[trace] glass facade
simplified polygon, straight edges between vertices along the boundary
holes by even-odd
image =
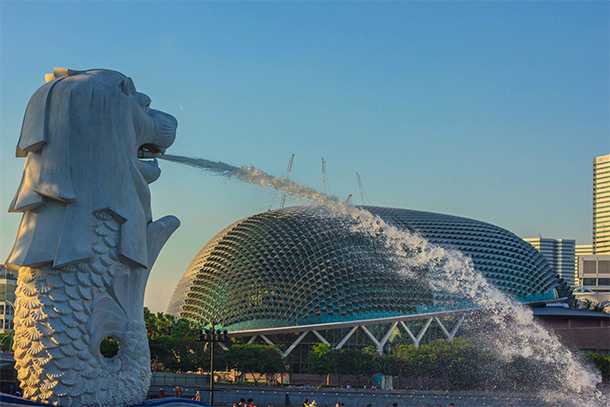
[[[329,214],[327,209],[316,207],[291,207],[259,214],[235,223],[218,234],[202,249],[191,263],[176,288],[167,312],[205,323],[213,320],[231,330],[253,329],[367,319],[456,309],[456,299],[444,298],[430,288],[425,270],[413,270],[404,274],[383,240],[353,231],[354,220]],[[509,231],[487,223],[459,217],[419,211],[374,207],[363,208],[401,229],[416,232],[433,244],[461,251],[472,259],[473,265],[501,290],[521,301],[547,299],[569,295],[569,287],[560,279],[537,250]]]

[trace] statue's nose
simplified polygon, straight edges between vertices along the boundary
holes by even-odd
[[[178,123],[177,119],[173,116],[167,113],[160,111],[152,109],[151,108],[150,113],[155,119],[160,121],[163,124],[170,126],[175,130],[177,128],[178,124]]]
[[[176,130],[178,123],[175,117],[166,113],[160,111],[152,110],[149,112],[155,121],[156,125],[155,144],[162,148],[166,148],[170,146],[174,142],[176,135]]]
[[[174,128],[177,128],[178,124],[178,123],[177,119],[173,116],[169,114],[165,113],[164,113],[168,118],[168,119],[172,121]]]

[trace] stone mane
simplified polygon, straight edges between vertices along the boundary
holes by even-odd
[[[119,260],[130,266],[149,267],[146,240],[146,225],[152,221],[149,187],[137,156],[138,148],[144,143],[157,144],[164,148],[170,145],[175,136],[176,119],[168,115],[148,108],[150,100],[146,95],[136,92],[132,80],[121,73],[107,70],[74,71],[56,68],[53,75],[47,75],[48,82],[34,93],[28,104],[17,149],[17,157],[26,157],[24,174],[8,212],[23,212],[23,217],[15,244],[6,262],[7,268],[16,269],[21,266],[35,266],[51,262],[55,268],[90,258],[92,254],[91,244],[93,240],[93,214],[100,211],[109,211],[121,225],[121,243],[119,247]],[[173,134],[165,130],[173,127]]]

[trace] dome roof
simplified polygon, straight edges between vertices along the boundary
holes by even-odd
[[[447,310],[465,306],[434,292],[426,282],[425,270],[404,273],[381,239],[375,239],[352,230],[354,219],[329,213],[327,208],[306,206],[284,208],[255,215],[234,223],[215,236],[195,257],[180,280],[168,307],[168,313],[203,322],[213,320],[231,330],[253,329],[377,318]],[[556,298],[556,290],[567,291],[567,287],[536,249],[509,231],[484,222],[453,216],[420,211],[375,207],[362,207],[398,228],[415,232],[437,245],[459,250],[471,258],[475,268],[502,291],[522,301]]]

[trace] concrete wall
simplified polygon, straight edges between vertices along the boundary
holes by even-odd
[[[151,378],[151,386],[158,386],[168,390],[168,392],[176,386],[181,387],[201,388],[209,386],[209,376],[205,374],[170,373],[160,372],[153,372]]]
[[[605,327],[601,328],[582,328],[560,329],[555,329],[555,331],[564,343],[571,345],[577,349],[582,350],[591,350],[598,353],[602,351],[610,351],[610,327]]]

